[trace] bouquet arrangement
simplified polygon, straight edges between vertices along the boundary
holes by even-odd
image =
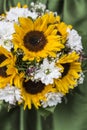
[[[68,25],[60,20],[60,16],[55,12],[50,11],[46,9],[46,6],[40,3],[32,3],[28,9],[27,5],[22,7],[19,3],[17,7],[12,8],[4,15],[0,15],[0,100],[7,102],[12,105],[18,105],[23,104],[25,110],[27,106],[30,110],[33,104],[37,108],[44,108],[56,106],[57,104],[62,102],[62,100],[68,92],[73,89],[79,84],[83,83],[84,75],[82,71],[81,64],[81,57],[83,48],[82,46],[81,37],[75,29],[70,25]]]

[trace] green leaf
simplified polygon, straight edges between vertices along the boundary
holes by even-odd
[[[39,111],[40,115],[44,117],[45,118],[51,114],[55,112],[54,111],[56,107],[57,106],[52,106],[54,107],[41,108],[39,108],[38,113]]]
[[[49,107],[45,108],[45,110],[51,112],[49,113],[54,113],[56,106],[52,106],[54,107]]]

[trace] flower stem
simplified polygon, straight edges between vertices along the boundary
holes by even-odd
[[[22,105],[20,108],[20,130],[24,130],[24,111]]]

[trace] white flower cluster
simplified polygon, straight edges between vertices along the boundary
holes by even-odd
[[[39,2],[40,3],[36,2],[38,3],[31,2],[31,7],[32,11],[36,12],[38,10],[42,10],[44,12],[46,8],[46,5]]]
[[[75,29],[69,30],[71,29],[67,29],[68,34],[66,46],[70,48],[72,51],[81,52],[82,52],[83,46],[82,48],[81,35],[80,37],[78,33]]]
[[[18,18],[21,17],[32,17],[32,19],[36,19],[37,15],[38,16],[36,12],[32,12],[27,9],[29,8],[22,8],[16,7],[11,9],[9,10],[11,11],[7,12],[6,16],[7,14],[6,18],[8,19],[6,20],[18,22]]]
[[[47,100],[46,101],[42,101],[41,105],[42,105],[43,108],[45,108],[49,106],[50,107],[58,105],[57,104],[62,102],[62,97],[65,96],[61,93],[56,92],[58,93],[49,92],[51,93],[46,94],[46,98]]]
[[[11,8],[9,12],[6,13],[6,19],[10,21],[13,21],[18,22],[18,18],[21,17],[31,17],[32,19],[36,19],[38,16],[38,12],[40,10],[42,10],[43,13],[46,8],[46,6],[44,4],[40,3],[35,4],[33,1],[30,6],[30,10],[27,8],[21,8],[17,7]],[[37,10],[38,10],[38,11],[37,11]]]
[[[5,21],[0,21],[0,47],[1,45],[9,51],[10,51],[13,46],[12,41],[11,43],[12,37],[13,32],[14,34],[14,29],[13,25],[14,27],[13,23]]]
[[[22,101],[21,98],[20,90],[17,88],[13,86],[11,86],[8,84],[5,88],[1,89],[0,90],[0,100],[4,100],[4,101],[9,103],[10,104],[15,105],[17,101],[21,101],[20,102]]]
[[[62,69],[55,66],[55,62],[53,61],[50,63],[48,59],[46,57],[43,61],[43,64],[41,64],[40,69],[37,70],[34,77],[35,80],[39,80],[38,79],[42,81],[42,83],[46,84],[44,85],[53,84],[53,80],[59,78],[61,75],[61,71],[60,73],[61,70]]]

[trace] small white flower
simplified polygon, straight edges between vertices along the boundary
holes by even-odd
[[[36,19],[37,15],[37,13],[36,12],[32,12],[27,9],[29,8],[22,8],[14,7],[16,8],[11,8],[9,12],[7,12],[7,14],[6,19],[10,21],[13,21],[18,22],[18,18],[21,17],[32,17],[32,19]]]
[[[11,39],[12,37],[13,32],[14,34],[14,24],[11,22],[4,21],[0,21],[0,38],[3,37],[5,39]]]
[[[11,40],[6,40],[2,38],[1,40],[0,38],[0,46],[2,46],[9,51],[11,51],[11,48],[13,48],[13,44],[12,44]]]
[[[45,85],[52,84],[53,84],[53,80],[59,78],[61,75],[61,71],[60,73],[61,69],[55,66],[55,62],[53,61],[51,62],[50,63],[46,57],[43,61],[43,64],[41,64],[40,69],[37,70],[34,77],[35,80],[41,80],[43,84],[44,82]]]
[[[78,84],[83,84],[84,78],[85,76],[83,72],[82,72],[78,75],[80,75],[80,77],[78,81]]]
[[[52,106],[56,106],[57,104],[62,102],[62,98],[64,95],[63,94],[58,92],[56,93],[51,92],[47,94],[46,93],[46,98],[47,100],[46,101],[42,101],[41,104],[43,108],[46,108],[47,106],[52,107]]]
[[[35,11],[40,10],[40,9],[44,12],[46,8],[46,5],[39,2],[40,3],[37,3],[31,2],[31,6],[33,11]]]
[[[79,36],[78,32],[76,30],[72,29],[73,30],[68,29],[67,32],[70,34],[68,34],[66,46],[70,48],[72,48],[70,49],[77,52],[81,52],[83,48],[82,46],[81,37],[82,36]]]
[[[0,90],[0,100],[4,100],[4,101],[9,103],[10,104],[15,105],[17,101],[22,101],[21,94],[20,95],[20,90],[17,88],[13,86],[11,86],[8,84],[5,88],[1,89]]]
[[[12,37],[13,32],[14,34],[14,24],[12,22],[0,21],[0,46],[2,46],[8,50],[9,52],[13,46],[12,41],[11,43]]]

